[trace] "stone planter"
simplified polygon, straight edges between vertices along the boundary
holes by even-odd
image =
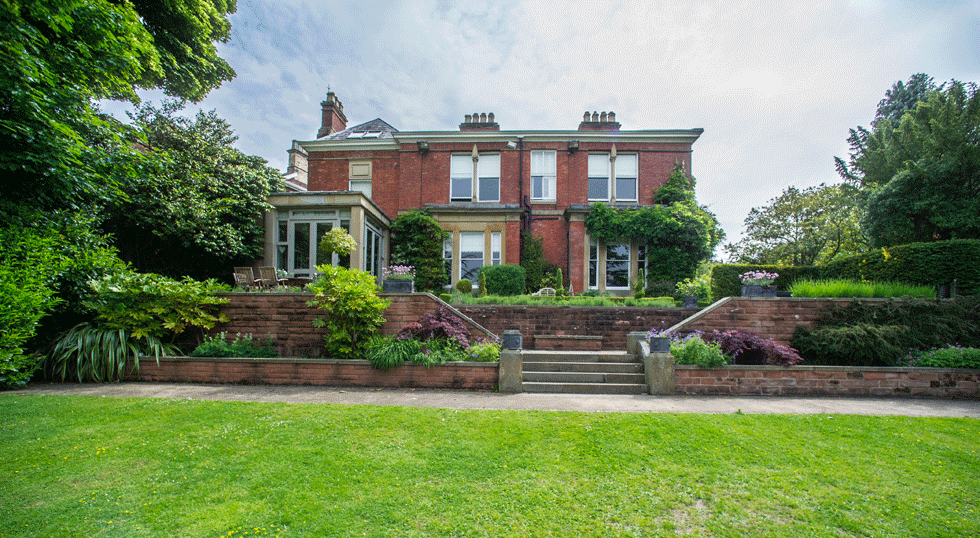
[[[671,340],[667,337],[652,337],[649,340],[650,353],[669,353]]]
[[[697,308],[698,304],[698,296],[683,296],[682,301],[681,308]]]
[[[755,297],[776,298],[777,289],[775,286],[745,285],[743,285],[741,295],[744,297]]]
[[[414,293],[414,280],[385,280],[383,283],[383,292],[388,293]]]

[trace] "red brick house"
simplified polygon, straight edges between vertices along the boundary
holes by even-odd
[[[667,180],[676,162],[691,170],[692,146],[704,129],[662,130],[622,130],[613,112],[586,113],[575,130],[501,130],[493,113],[466,115],[458,131],[400,131],[378,118],[349,128],[342,104],[331,91],[322,105],[322,124],[316,139],[292,142],[288,180],[299,192],[276,195],[270,200],[278,209],[268,217],[267,261],[296,275],[308,274],[317,257],[311,238],[333,226],[346,224],[360,245],[352,256],[351,265],[377,273],[387,262],[387,224],[402,212],[425,207],[452,237],[444,249],[453,284],[461,278],[473,278],[476,269],[485,264],[519,264],[522,231],[544,239],[545,259],[561,268],[574,292],[590,289],[626,293],[645,261],[644,247],[628,240],[609,245],[589,239],[583,223],[592,203],[599,201],[612,205],[651,205],[656,191]]]

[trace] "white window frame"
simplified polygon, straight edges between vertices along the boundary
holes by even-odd
[[[531,151],[530,161],[531,191],[531,201],[556,201],[556,156],[557,152],[553,150],[546,151]],[[537,193],[535,189],[537,183],[541,183]]]
[[[589,201],[609,201],[610,189],[609,183],[610,171],[610,153],[590,153],[588,156],[588,172],[587,195]],[[605,190],[604,197],[594,196],[592,186],[594,181],[598,186],[605,182]]]
[[[485,232],[470,232],[462,231],[460,234],[458,260],[459,258],[459,267],[457,275],[457,280],[467,278],[475,285],[479,273],[479,269],[486,264],[485,239]],[[480,266],[470,269],[472,276],[464,276],[464,260],[476,260],[476,257],[463,257],[464,252],[480,252]],[[477,239],[477,235],[479,243],[479,250],[474,249],[470,250],[464,250],[466,247],[475,246],[467,243],[474,243]]]
[[[602,288],[606,290],[619,291],[630,290],[634,277],[632,269],[632,262],[633,250],[630,241],[601,242],[592,237],[589,244],[588,283],[589,289],[600,289],[598,278],[601,266],[605,275],[605,284]],[[626,260],[619,260],[618,263],[626,262],[626,286],[620,286],[610,285],[610,274],[608,267],[610,248],[625,247],[627,254]],[[603,246],[605,251],[600,257],[599,246]]]
[[[450,166],[450,202],[500,202],[500,153],[482,153],[477,155],[477,160],[474,167],[472,152],[467,154],[452,154]],[[490,189],[483,188],[490,183],[494,183],[494,188]],[[494,192],[483,192],[488,189]]]
[[[372,161],[349,161],[349,190],[362,192],[370,199],[372,195]]]
[[[473,201],[473,167],[471,154],[452,154],[450,166],[450,201]],[[458,189],[465,189],[465,191]]]
[[[618,154],[615,160],[613,168],[615,177],[612,178],[612,184],[614,191],[616,201],[638,201],[638,154],[632,153],[628,154]],[[633,197],[620,196],[619,187],[620,180],[632,181]]]
[[[491,246],[490,253],[491,265],[500,265],[502,262],[502,233],[498,231],[491,232]]]
[[[278,219],[275,266],[286,271],[291,277],[303,277],[310,278],[315,276],[316,270],[319,239],[316,229],[321,225],[328,225],[330,229],[338,227],[343,227],[349,231],[351,215],[349,210],[281,210],[278,214]],[[301,267],[296,265],[301,260],[297,260],[296,232],[298,227],[307,226],[309,231],[309,238],[305,250],[299,257],[306,260],[307,264]],[[330,261],[332,265],[350,265],[350,256],[340,256],[333,252]],[[285,238],[282,233],[282,226],[285,226]]]

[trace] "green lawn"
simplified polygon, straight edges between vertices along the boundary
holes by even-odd
[[[49,396],[0,393],[0,536],[437,536],[897,536],[980,536],[980,419],[839,416],[619,414],[519,411],[461,411],[441,409]]]

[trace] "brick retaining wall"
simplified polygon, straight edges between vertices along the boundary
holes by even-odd
[[[765,395],[879,397],[915,397],[980,399],[980,374],[977,370],[916,368],[893,368],[810,366],[782,367],[776,366],[733,366],[713,368],[703,368],[691,365],[675,365],[675,389],[677,394],[698,395]]]
[[[307,293],[287,293],[265,292],[261,293],[235,293],[221,295],[230,301],[220,306],[220,311],[229,318],[229,322],[218,324],[210,333],[226,332],[230,338],[237,334],[251,334],[258,340],[271,335],[281,357],[322,357],[324,353],[324,336],[327,329],[313,327],[313,320],[323,314],[320,310],[305,305],[312,296]],[[392,302],[384,314],[386,321],[381,332],[387,335],[394,335],[406,325],[416,321],[424,314],[436,311],[438,307],[447,305],[433,295],[426,293],[400,294],[393,293],[381,293],[382,297]],[[493,336],[485,329],[464,316],[460,317],[474,336]]]
[[[531,349],[540,335],[563,335],[602,336],[601,350],[621,351],[626,349],[626,338],[628,333],[636,331],[646,332],[655,327],[667,328],[694,314],[697,309],[669,308],[550,306],[463,305],[459,305],[457,309],[492,332],[501,335],[504,330],[515,329],[520,331],[524,337],[525,347]]]
[[[697,330],[708,332],[715,330],[740,329],[758,334],[788,346],[797,325],[811,326],[819,317],[822,310],[832,306],[845,306],[856,299],[727,297],[720,300],[687,319],[670,328],[683,334]],[[859,299],[863,301],[873,301],[884,302],[886,299]]]
[[[152,358],[143,358],[139,373],[126,375],[126,380],[133,381],[307,385],[396,388],[460,389],[491,390],[498,382],[498,363],[456,362],[433,367],[406,365],[387,371],[375,370],[368,361],[324,359],[274,359],[226,358],[161,357],[158,365]]]

